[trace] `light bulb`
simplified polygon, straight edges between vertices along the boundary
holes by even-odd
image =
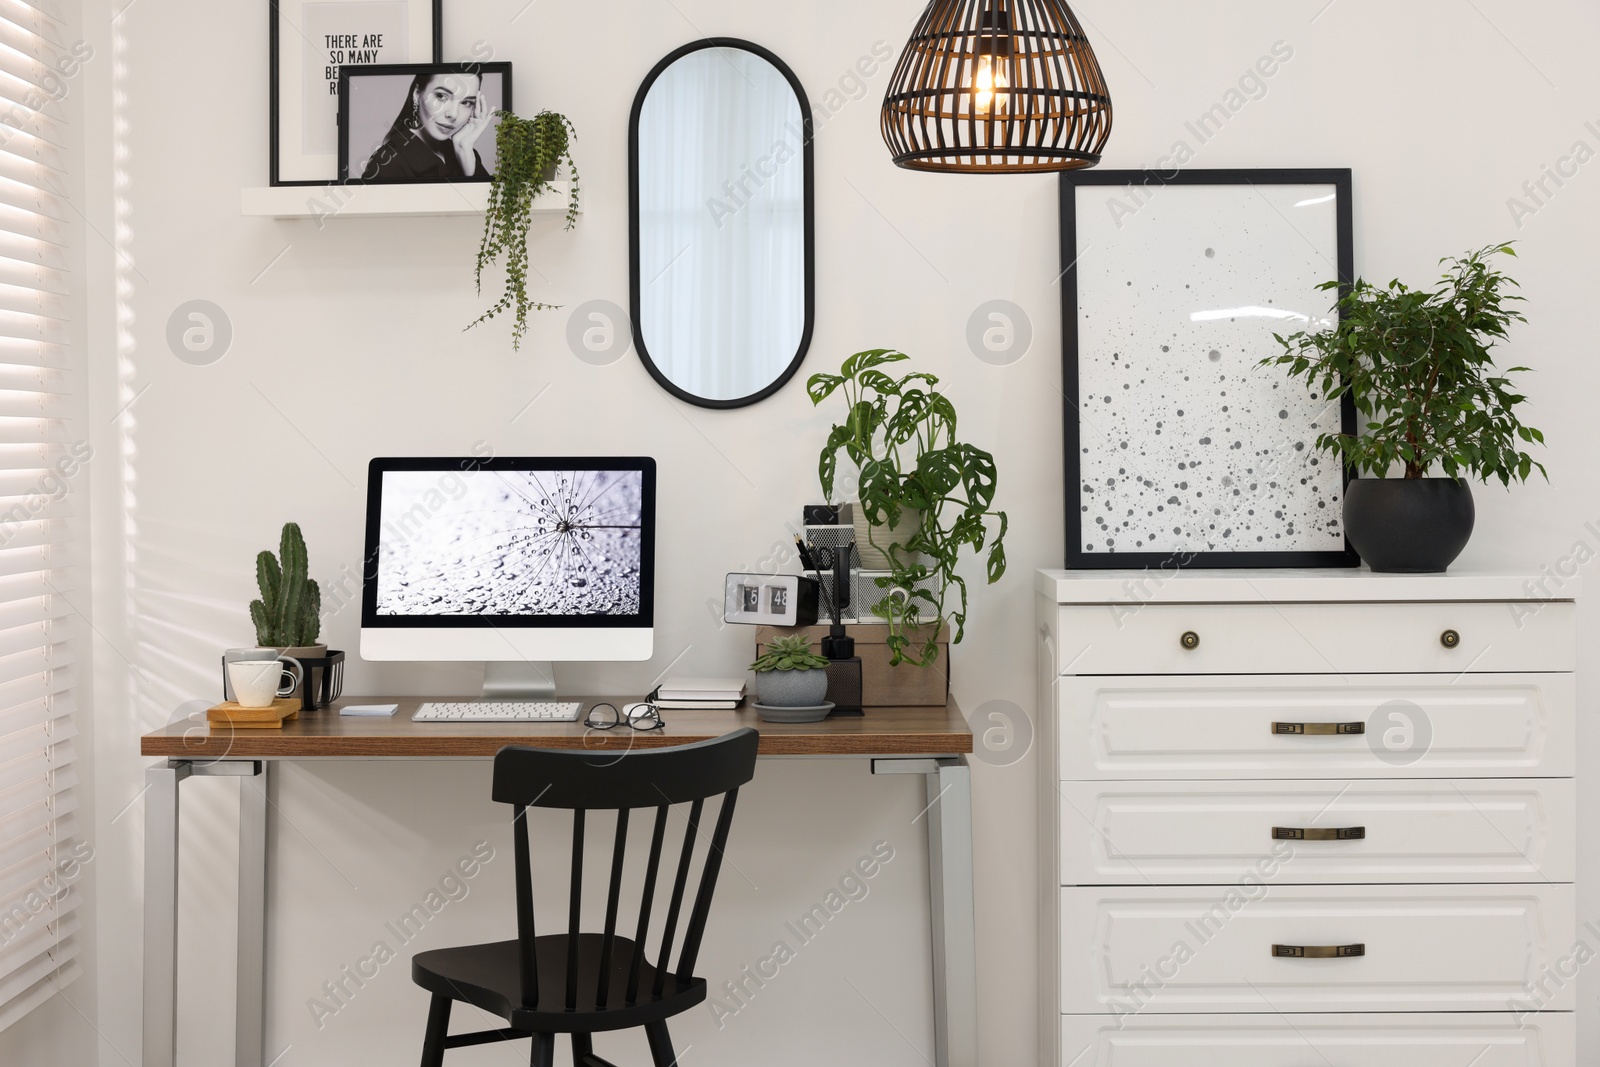
[[[1004,92],[1010,87],[1003,66],[997,66],[992,55],[981,55],[977,57],[973,82],[974,108],[979,115],[989,115],[992,107],[998,113],[1006,113],[1010,97]]]

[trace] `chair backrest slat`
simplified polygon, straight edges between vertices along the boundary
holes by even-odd
[[[658,807],[647,864],[633,952],[626,987],[626,1000],[630,1005],[636,1001],[644,957],[650,919],[663,847],[669,806],[663,805]]]
[[[614,946],[616,925],[626,847],[630,810],[623,807],[617,814],[615,838],[612,859],[610,880],[596,994],[596,1007],[606,1006]]]
[[[547,957],[548,996],[542,996],[537,948],[528,813],[530,808],[553,808],[573,811],[570,883],[563,999],[567,1011],[578,1011],[585,827],[588,810],[615,811],[617,815],[594,1005],[602,1010],[612,993],[611,972],[617,961],[617,926],[624,905],[622,887],[630,808],[656,809],[625,988],[627,1004],[637,1003],[647,968],[646,951],[655,898],[661,885],[667,823],[672,806],[689,804],[688,818],[659,943],[659,955],[649,996],[662,996],[674,945],[682,926],[684,935],[675,979],[692,979],[726,845],[738,788],[753,778],[759,735],[746,727],[719,738],[669,748],[634,750],[614,758],[597,759],[594,751],[503,747],[494,758],[493,800],[512,805],[517,885],[518,962],[523,1007],[552,1011],[558,998],[554,960]],[[694,896],[685,919],[685,898],[706,799],[719,796],[722,802]]]
[[[707,921],[725,847],[730,830],[738,792],[736,787],[724,795],[711,842],[705,861],[698,890],[688,925],[676,977],[684,981],[692,976]]]
[[[523,1006],[532,1008],[537,1006],[539,989],[535,943],[536,936],[533,899],[530,873],[530,851],[527,824],[527,809],[521,805],[515,805],[513,818],[514,854],[517,867],[517,906],[519,953],[519,970]]]
[[[566,969],[566,1009],[573,1012],[577,1007],[578,951],[581,928],[581,899],[584,833],[586,811],[582,807],[574,810],[573,823],[571,873]]]
[[[685,891],[694,848],[704,804],[704,800],[696,800],[692,805],[686,826],[678,866],[662,935],[653,990],[653,994],[659,996],[663,991],[670,957]]]

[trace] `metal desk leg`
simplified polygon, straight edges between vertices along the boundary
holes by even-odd
[[[874,759],[873,773],[925,774],[928,802],[924,815],[928,821],[929,847],[929,882],[932,924],[935,1067],[978,1067],[975,927],[970,770],[962,758]]]
[[[939,759],[938,769],[927,774],[930,894],[932,914],[936,1067],[978,1067],[974,878],[970,770],[960,759]]]
[[[271,761],[261,761],[259,775],[240,779],[239,873],[235,1067],[262,1067],[265,1061],[264,1016],[266,945],[267,833],[270,783],[272,779]]]
[[[143,1000],[143,1067],[175,1067],[176,1004],[178,837],[178,785],[189,774],[189,765],[181,761],[171,761],[146,769],[145,824]]]

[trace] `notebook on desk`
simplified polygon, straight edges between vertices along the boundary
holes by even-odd
[[[737,707],[744,698],[745,679],[741,678],[669,678],[658,687],[654,695],[654,701],[658,707],[665,709],[698,709],[731,710]]]

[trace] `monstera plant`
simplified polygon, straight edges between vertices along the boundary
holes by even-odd
[[[999,475],[992,454],[957,438],[957,410],[931,373],[914,371],[896,378],[881,368],[911,358],[895,350],[879,349],[856,353],[845,360],[839,374],[813,374],[806,388],[815,406],[839,392],[845,406],[844,420],[833,425],[819,459],[819,477],[825,497],[832,502],[841,455],[859,471],[859,503],[870,525],[868,541],[888,559],[888,574],[874,580],[887,593],[871,610],[887,622],[891,662],[930,666],[938,657],[938,636],[947,619],[953,623],[952,643],[963,639],[968,599],[967,581],[956,570],[964,555],[984,555],[988,583],[996,583],[1005,571],[1006,513],[993,508]],[[910,630],[929,624],[913,648]]]

